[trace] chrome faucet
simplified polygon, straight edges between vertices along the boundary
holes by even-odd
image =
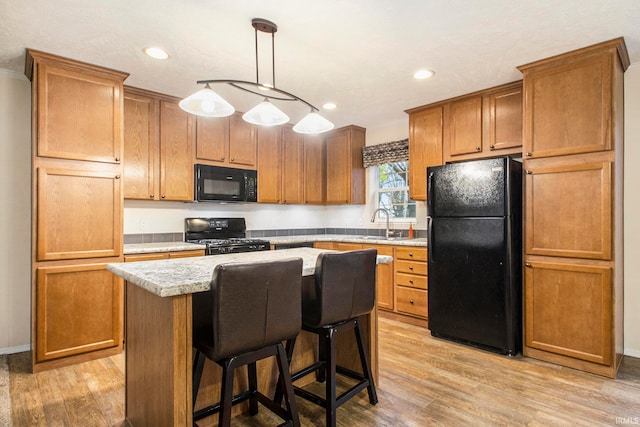
[[[384,208],[377,208],[374,212],[371,218],[371,222],[375,222],[376,216],[379,211],[384,212],[386,216],[386,228],[385,237],[387,238],[392,237],[392,234],[389,229],[389,222],[390,214],[388,210]]]

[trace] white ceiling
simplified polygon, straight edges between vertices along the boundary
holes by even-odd
[[[23,72],[25,48],[31,48],[131,73],[125,84],[181,97],[187,96],[199,89],[195,82],[202,79],[230,79],[255,80],[254,32],[250,20],[256,17],[268,19],[279,25],[275,36],[276,60],[276,86],[294,94],[319,107],[328,100],[338,104],[337,110],[320,112],[338,126],[350,124],[373,128],[406,119],[406,109],[520,79],[516,66],[617,37],[624,36],[632,63],[640,61],[640,1],[634,0],[315,0],[0,0],[0,69]],[[242,112],[251,108],[259,99],[224,87],[216,90]],[[145,56],[140,49],[147,46],[162,46],[170,55],[170,60],[158,61]],[[308,111],[297,103],[281,105],[295,122]],[[436,70],[435,78],[417,82],[411,76],[419,67]],[[270,49],[269,36],[259,37],[260,48]],[[261,74],[270,75],[270,62],[260,62]]]

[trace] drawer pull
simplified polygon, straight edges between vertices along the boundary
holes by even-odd
[[[409,303],[413,305],[414,304],[414,300],[412,299],[411,298],[409,302],[411,302]]]
[[[414,283],[412,279],[410,279],[409,282],[411,284],[413,284]]]
[[[413,266],[409,266],[409,269],[412,270],[413,270]]]
[[[413,253],[411,251],[409,254],[410,257],[413,257]]]

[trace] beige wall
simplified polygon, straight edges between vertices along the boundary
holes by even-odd
[[[30,113],[30,84],[20,75],[0,71],[0,237],[0,337],[0,353],[24,351],[29,348],[30,336]],[[635,187],[640,181],[640,168],[635,164],[640,162],[640,63],[636,63],[625,74],[625,314],[625,354],[640,358],[640,267],[640,192]],[[140,232],[181,231],[181,223],[186,205],[169,203],[166,210],[127,201],[125,209],[125,232],[133,233]],[[305,215],[328,227],[340,227],[345,219],[361,223],[354,226],[370,227],[368,205],[364,207],[351,207],[331,209],[318,208],[304,211]],[[374,144],[407,137],[408,121],[367,130],[367,144]],[[284,217],[289,218],[305,216],[295,212],[296,207],[279,207],[260,207],[261,212],[255,218],[253,228],[266,228],[265,218]],[[176,230],[156,229],[155,225],[168,223],[167,214],[175,223]],[[146,230],[139,230],[140,219],[147,219],[153,218]],[[197,213],[207,213],[204,207],[195,207]],[[321,216],[335,219],[321,221]],[[237,209],[245,211],[247,206]]]
[[[625,334],[624,340],[625,354],[640,358],[640,192],[637,187],[640,181],[640,63],[634,63],[625,74],[625,143],[624,180],[625,184],[624,193],[624,269],[625,291],[624,300],[625,322]]]
[[[0,354],[24,351],[30,348],[30,194],[31,167],[30,160],[31,151],[30,128],[30,83],[24,76],[0,70],[0,305]]]

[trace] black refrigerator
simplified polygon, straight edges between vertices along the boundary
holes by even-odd
[[[508,355],[516,355],[522,348],[522,173],[521,163],[507,157],[448,164],[427,168],[428,280],[428,300],[429,328],[432,335]]]

